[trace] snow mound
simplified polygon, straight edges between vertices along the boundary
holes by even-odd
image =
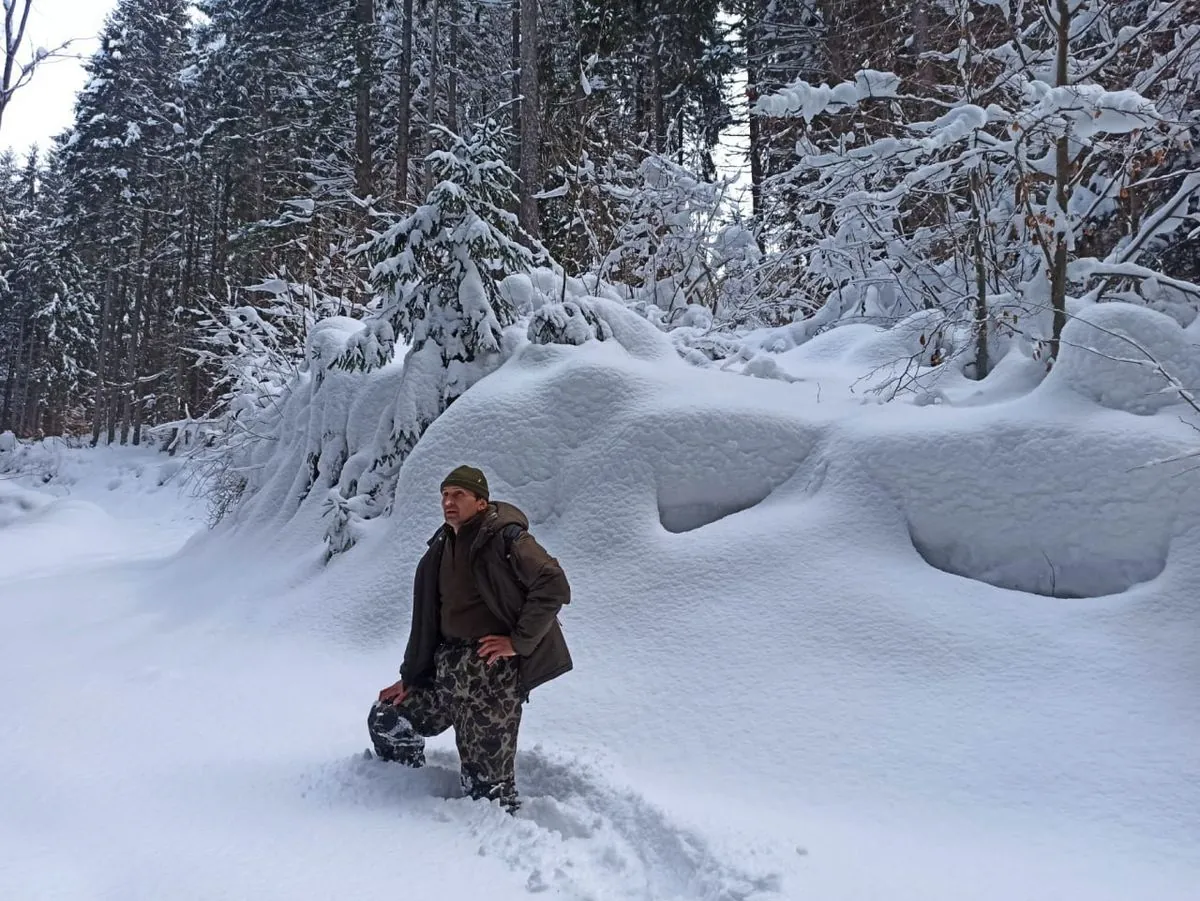
[[[364,326],[363,322],[349,317],[335,316],[319,320],[307,334],[305,348],[305,358],[319,370],[326,368],[332,364],[336,358],[342,354],[350,340],[368,331]]]
[[[1114,302],[1087,307],[1068,323],[1063,331],[1060,355],[1047,381],[1047,385],[1061,383],[1077,393],[1111,409],[1146,415],[1181,402],[1179,387],[1195,393],[1200,389],[1200,346],[1190,340],[1187,332],[1170,316],[1142,307]]]
[[[528,339],[535,344],[558,344],[581,345],[593,340],[614,340],[632,355],[641,359],[674,361],[677,356],[672,339],[622,303],[596,296],[577,296],[570,300],[545,304],[532,316],[527,331]],[[510,353],[519,349],[519,344],[512,347]]]
[[[586,332],[600,323],[608,340],[521,345],[495,375],[477,384],[432,424],[398,475],[392,512],[355,535],[418,550],[439,522],[434,489],[448,468],[466,461],[485,468],[497,493],[520,502],[535,525],[588,524],[570,539],[581,556],[615,553],[637,535],[654,544],[663,535],[707,534],[739,544],[729,529],[754,524],[760,508],[803,518],[805,505],[824,490],[852,499],[871,493],[883,502],[858,514],[936,570],[1006,589],[1059,598],[1107,597],[1159,578],[1175,558],[1177,538],[1192,527],[1198,480],[1173,468],[1147,465],[1190,450],[1187,429],[1142,431],[1122,419],[1040,411],[1057,395],[1052,389],[961,411],[947,406],[870,408],[844,401],[811,404],[812,389],[789,378],[752,378],[690,367],[675,356],[662,333],[615,303],[593,297]],[[369,374],[329,372],[320,388],[302,384],[285,408],[284,425],[262,466],[264,485],[239,512],[236,520],[254,531],[294,523],[297,552],[309,554],[324,522],[328,492],[354,483],[361,493],[377,436],[389,434],[411,365]],[[928,365],[940,319],[922,312],[889,332],[867,326],[839,328],[778,358],[789,366],[818,359],[850,367],[884,366],[907,354],[916,368]],[[1113,304],[1091,312],[1113,327],[1131,328],[1160,348],[1173,328],[1180,361],[1193,351],[1178,326],[1162,315]],[[1106,358],[1075,349],[1055,369],[1059,382],[1101,382],[1090,366]],[[1141,369],[1129,366],[1105,397],[1123,388],[1124,407],[1140,392],[1127,388]],[[408,555],[379,573],[391,579],[416,557]],[[750,366],[746,374],[779,375]],[[541,308],[554,320],[557,304]],[[574,304],[563,315],[583,315]],[[1074,334],[1091,325],[1077,320]]]
[[[783,327],[758,331],[743,343],[742,357],[750,360],[741,370],[747,374],[760,374],[752,371],[752,365],[767,370],[766,360],[778,364],[778,372],[770,376],[791,381],[821,382],[828,388],[835,379],[844,382],[845,394],[889,399],[927,379],[941,386],[951,385],[961,381],[961,362],[967,358],[958,354],[963,337],[960,330],[948,322],[944,313],[937,310],[922,310],[909,314],[891,326],[864,322],[840,324],[808,337],[803,328],[811,319]],[[977,389],[980,383],[970,383]]]
[[[746,519],[757,506],[804,518],[804,504],[833,489],[844,504],[867,493],[887,500],[857,515],[906,543],[934,568],[1006,589],[1065,598],[1106,596],[1152,580],[1165,571],[1177,537],[1191,528],[1200,500],[1195,476],[1150,464],[1187,450],[1189,439],[1144,432],[1119,419],[1070,420],[1015,414],[1010,403],[986,410],[887,408],[834,423],[795,409],[807,396],[786,383],[741,379],[720,373],[678,373],[641,366],[594,343],[587,348],[536,348],[510,362],[508,375],[482,384],[436,422],[401,474],[392,540],[406,542],[436,525],[436,507],[425,501],[451,461],[471,459],[494,475],[497,488],[522,502],[536,523],[586,522],[594,535],[578,536],[580,554],[615,553],[628,542],[619,533],[656,542],[655,531],[701,534],[723,525],[711,540],[743,541],[732,529],[762,520]]]
[[[947,355],[942,335],[946,317],[941,310],[921,310],[910,315],[889,328],[876,328],[875,333],[871,338],[856,343],[846,356],[844,361],[866,369],[877,369],[899,365],[905,367],[928,367],[936,364]]]
[[[781,330],[774,330],[774,339],[782,343],[768,345],[767,349],[779,353],[783,359],[799,362],[816,364],[829,363],[845,363],[854,355],[861,353],[860,349],[877,341],[883,334],[883,330],[878,326],[860,323],[852,323],[829,329],[798,345],[790,344]]]
[[[4,487],[0,482],[0,527],[5,554],[0,561],[0,578],[24,577],[67,568],[73,563],[111,559],[126,548],[126,538],[105,511],[94,503],[66,498],[60,499],[36,492]]]
[[[51,502],[51,498],[43,494],[23,488],[10,482],[0,481],[0,528],[4,528],[29,516]]]

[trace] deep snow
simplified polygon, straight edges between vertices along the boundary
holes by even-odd
[[[376,430],[357,417],[347,446],[333,446],[351,405],[378,417],[386,371],[292,397],[283,439],[262,461],[262,487],[228,523],[171,554],[199,512],[159,482],[149,451],[76,452],[72,508],[29,478],[0,533],[0,571],[5,573],[0,662],[0,896],[51,898],[344,898],[387,892],[406,897],[553,897],[609,899],[1123,899],[1190,900],[1200,884],[1199,489],[1188,463],[1144,466],[1196,446],[1180,406],[1130,411],[1117,363],[1062,364],[1040,385],[1034,362],[1012,353],[982,385],[947,375],[925,397],[927,405],[877,403],[858,379],[896,356],[898,335],[845,327],[738,372],[699,371],[676,360],[670,346],[619,322],[616,341],[573,347],[526,346],[437,420],[401,472],[394,514],[368,524],[357,546],[322,566],[323,500],[338,476],[330,464],[365,447]],[[458,462],[484,466],[497,496],[518,503],[571,576],[575,598],[562,617],[578,669],[534,694],[524,726],[518,779],[528,804],[518,821],[454,795],[452,738],[435,740],[437,767],[415,774],[364,759],[366,706],[400,664],[413,564],[437,522],[436,483]],[[312,439],[329,449],[313,487],[293,468]]]

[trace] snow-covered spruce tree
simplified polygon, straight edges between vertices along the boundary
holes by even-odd
[[[91,278],[73,248],[70,235],[60,225],[64,205],[53,156],[45,169],[38,168],[32,154],[26,175],[31,216],[18,237],[16,261],[10,280],[14,293],[23,299],[27,320],[23,326],[27,348],[24,359],[23,390],[11,400],[12,420],[22,434],[62,434],[83,427],[82,406],[90,380],[95,337],[96,301]]]
[[[22,181],[15,156],[8,150],[0,152],[0,380],[0,434],[12,429],[12,409],[13,399],[23,368],[24,329],[28,318],[28,304],[26,298],[13,291],[13,272],[18,261],[16,244],[23,228],[27,226],[32,214],[28,191],[22,191]]]
[[[499,288],[508,275],[529,271],[542,253],[533,239],[522,231],[513,212],[515,174],[507,163],[506,129],[490,117],[462,136],[439,128],[444,145],[425,160],[434,174],[434,184],[423,204],[379,233],[367,248],[376,262],[371,272],[377,306],[337,363],[344,369],[370,370],[391,362],[398,338],[408,343],[400,392],[390,423],[385,423],[369,461],[361,461],[344,471],[341,485],[330,493],[332,521],[327,535],[330,553],[342,552],[355,542],[354,523],[389,510],[397,472],[428,426],[474,383],[497,367],[501,360],[501,331],[515,320],[515,309]]]
[[[32,150],[20,176],[4,177],[9,189],[0,222],[8,220],[10,238],[0,253],[0,422],[0,431],[12,429],[18,435],[62,434],[67,426],[79,430],[79,402],[90,363],[93,339],[94,300],[87,278],[65,232],[57,226],[62,201],[52,177],[52,169],[40,167],[37,150]],[[75,412],[76,420],[68,422],[68,410]]]
[[[1061,0],[1032,10],[1025,4],[1001,7],[978,0],[953,0],[938,7],[949,19],[939,24],[956,37],[947,50],[926,52],[933,68],[903,83],[891,73],[861,72],[852,83],[815,86],[802,81],[758,103],[760,113],[804,119],[842,117],[832,139],[804,138],[805,155],[787,177],[807,184],[809,205],[801,222],[807,230],[806,268],[811,290],[825,295],[821,311],[790,330],[799,341],[849,316],[891,323],[922,309],[936,310],[944,325],[926,362],[934,365],[954,350],[971,348],[977,376],[987,374],[989,340],[1016,329],[1026,332],[1039,352],[1053,358],[1070,296],[1077,303],[1128,296],[1131,284],[1195,298],[1195,288],[1146,266],[1150,244],[1183,228],[1200,179],[1160,168],[1173,149],[1187,146],[1187,127],[1169,107],[1181,73],[1192,73],[1189,91],[1195,92],[1196,28],[1181,23],[1182,2],[1147,3],[1139,24],[1121,24],[1114,4]],[[874,139],[859,123],[861,109],[882,104],[901,116],[899,130]],[[1114,214],[1123,221],[1107,244],[1089,240],[1103,228],[1113,232]],[[1131,57],[1150,59],[1157,79],[1128,64]],[[1136,72],[1136,84],[1168,104],[1162,108],[1130,85]],[[1175,190],[1161,191],[1162,181],[1174,181]]]
[[[733,68],[733,55],[714,1],[674,0],[602,2],[598,0],[542,0],[542,17],[554,25],[543,28],[539,43],[541,56],[543,204],[541,210],[542,239],[556,257],[580,273],[594,270],[613,247],[612,230],[625,218],[616,205],[619,199],[595,188],[598,183],[620,180],[636,171],[639,161],[654,153],[710,181],[715,179],[712,150],[730,115],[723,82]]]
[[[207,22],[196,30],[198,47],[193,101],[205,124],[199,144],[204,190],[216,223],[210,283],[213,295],[220,300],[229,284],[236,293],[277,271],[320,292],[354,301],[362,291],[366,273],[351,251],[362,240],[364,213],[356,192],[372,193],[375,174],[369,147],[361,145],[359,113],[368,114],[360,99],[362,84],[355,59],[372,28],[356,25],[357,5],[336,0],[250,4],[236,0],[203,0]]]
[[[409,339],[412,354],[436,347],[447,373],[441,390],[447,406],[478,378],[471,370],[490,355],[499,352],[501,329],[514,321],[514,310],[498,286],[505,276],[530,269],[536,260],[533,242],[520,228],[510,210],[516,176],[505,161],[505,129],[491,117],[463,136],[439,127],[446,146],[431,153],[426,161],[434,173],[434,184],[422,205],[378,234],[366,250],[376,259],[370,275],[377,296],[363,338],[349,348],[341,366],[369,370],[390,361],[396,335]]]
[[[74,127],[59,151],[64,194],[62,223],[83,263],[95,278],[99,312],[92,441],[106,439],[139,442],[144,418],[151,424],[160,416],[173,418],[175,391],[169,390],[170,381],[184,370],[184,350],[174,338],[172,321],[180,291],[184,200],[187,122],[182,74],[189,56],[187,3],[182,0],[121,0],[105,24],[100,47],[86,64],[89,80],[76,99]]]

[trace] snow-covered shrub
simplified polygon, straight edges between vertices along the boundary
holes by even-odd
[[[528,330],[528,339],[535,344],[562,344],[581,345],[590,340],[606,340],[612,337],[611,329],[586,300],[579,299],[542,306],[531,318]]]
[[[312,355],[312,339],[345,303],[281,276],[274,275],[248,288],[242,302],[229,301],[200,320],[201,342],[195,353],[197,364],[214,372],[215,415],[206,420],[185,420],[159,426],[151,433],[168,453],[185,452],[190,463],[190,479],[208,496],[210,524],[219,521],[235,506],[246,488],[245,459],[257,442],[276,440],[281,402]]]
[[[981,379],[1014,339],[1026,340],[1047,361],[1059,354],[1058,338],[1071,312],[1096,301],[1144,301],[1188,321],[1200,301],[1200,287],[1161,272],[1161,248],[1194,226],[1200,177],[1179,166],[1163,168],[1190,148],[1188,97],[1193,96],[1200,46],[1182,3],[1149,0],[1137,20],[1129,20],[1126,4],[1062,3],[1046,15],[1029,4],[998,4],[990,0],[948,0],[935,11],[946,26],[946,51],[926,50],[920,72],[910,79],[867,70],[840,85],[813,85],[801,80],[756,102],[755,114],[803,120],[796,165],[765,186],[771,192],[791,191],[799,200],[795,227],[787,246],[803,276],[803,289],[822,303],[818,314],[789,331],[797,344],[834,325],[856,321],[890,325],[923,308],[937,308],[975,337],[957,346],[971,358],[968,372]]]
[[[631,300],[659,313],[663,326],[672,327],[679,312],[698,302],[716,308],[719,281],[715,266],[725,264],[714,251],[719,245],[727,254],[741,246],[727,236],[725,220],[729,183],[706,181],[684,167],[660,154],[648,153],[632,171],[613,172],[603,190],[614,201],[612,213],[618,220],[611,246],[595,269],[598,279],[627,285]]]
[[[1200,346],[1191,342],[1175,320],[1161,313],[1125,303],[1108,303],[1087,308],[1067,324],[1062,336],[1062,350],[1047,383],[1063,383],[1077,393],[1109,408],[1147,415],[1200,394]]]
[[[429,390],[443,378],[443,361],[436,345],[428,342],[422,352],[406,352],[401,360],[366,371],[344,369],[337,364],[348,346],[361,340],[364,325],[354,320],[335,318],[318,323],[310,335],[307,357],[279,404],[279,418],[271,439],[250,445],[235,470],[246,478],[230,527],[270,531],[291,523],[311,532],[311,541],[323,542],[328,558],[348,550],[374,531],[386,527],[396,502],[397,483],[408,460],[394,456],[397,435],[415,421],[441,419],[437,394]],[[561,344],[590,343],[592,337],[618,345],[634,360],[677,366],[680,361],[669,337],[622,303],[595,295],[577,294],[560,304],[545,304],[535,316],[542,325],[540,341],[531,340],[525,328],[511,327],[503,333],[501,361],[530,351],[535,359],[541,350],[553,356],[569,350]],[[531,347],[542,343],[560,346]]]
[[[776,325],[791,318],[795,310],[788,299],[789,291],[774,262],[765,261],[756,238],[730,194],[731,180],[709,181],[661,154],[647,153],[638,161],[620,155],[600,167],[590,161],[577,172],[564,174],[564,184],[555,199],[589,191],[603,223],[591,222],[581,206],[576,215],[595,246],[598,263],[580,278],[587,293],[621,300],[661,331],[669,333],[683,359],[705,366],[737,350],[733,332],[747,326]],[[530,310],[580,292],[575,286],[567,293],[560,273],[546,285],[542,279],[531,292],[523,283],[516,293]],[[610,237],[608,247],[599,246],[601,231]]]

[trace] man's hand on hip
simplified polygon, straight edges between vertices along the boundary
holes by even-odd
[[[517,656],[513,646],[510,636],[490,635],[479,640],[479,656],[483,657],[489,666],[502,658]]]
[[[399,704],[403,702],[409,694],[409,690],[401,680],[382,690],[379,694],[379,700],[383,702],[394,704]]]

